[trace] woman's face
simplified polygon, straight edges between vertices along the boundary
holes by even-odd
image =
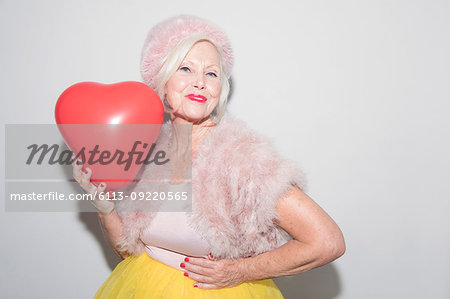
[[[220,59],[216,47],[209,42],[202,41],[195,44],[188,53],[178,69],[167,82],[165,88],[165,94],[169,104],[172,109],[172,120],[178,122],[184,122],[197,123],[208,118],[219,102],[221,87]]]

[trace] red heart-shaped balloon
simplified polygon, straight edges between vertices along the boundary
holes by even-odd
[[[56,122],[61,133],[68,146],[76,156],[84,160],[85,166],[92,169],[91,182],[95,183],[106,182],[108,191],[122,188],[129,184],[136,176],[142,164],[138,159],[142,162],[148,154],[152,144],[156,140],[164,118],[163,106],[157,94],[148,86],[139,82],[128,81],[114,84],[103,84],[91,82],[84,82],[73,85],[64,91],[58,99],[55,109]]]

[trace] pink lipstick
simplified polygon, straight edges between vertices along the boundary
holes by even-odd
[[[202,103],[206,102],[207,98],[201,95],[191,94],[189,94],[185,96],[191,100]]]

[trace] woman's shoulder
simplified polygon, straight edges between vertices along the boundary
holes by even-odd
[[[203,165],[211,170],[216,166],[225,175],[235,174],[240,178],[245,181],[251,180],[259,183],[264,183],[269,177],[276,178],[275,181],[283,181],[290,180],[293,176],[300,187],[305,187],[303,176],[296,162],[281,156],[271,140],[250,127],[243,121],[231,115],[225,115],[208,138],[205,138],[196,158],[198,166]]]
[[[274,150],[272,142],[265,136],[249,126],[247,123],[233,115],[229,114],[225,114],[215,128],[210,136],[209,141],[215,143],[209,145],[219,147],[229,147],[244,150],[244,145],[248,150],[253,150],[257,148],[268,150]]]
[[[221,121],[217,124],[217,129],[222,130],[230,131],[238,135],[257,134],[256,130],[253,129],[249,127],[249,126],[246,122],[239,118],[234,115],[227,113],[222,117]]]

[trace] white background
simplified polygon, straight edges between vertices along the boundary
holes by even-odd
[[[252,127],[272,138],[283,155],[299,162],[307,174],[309,182],[308,192],[339,224],[346,238],[347,253],[337,261],[317,270],[276,281],[287,298],[450,298],[450,198],[448,190],[450,178],[450,57],[450,1],[444,1],[247,1],[30,1],[4,0],[0,2],[1,66],[1,124],[30,123],[54,123],[54,105],[60,93],[74,83],[84,81],[108,83],[140,79],[139,69],[140,51],[147,31],[160,20],[183,12],[211,19],[225,30],[233,43],[236,57],[233,75],[233,92],[229,110]],[[118,261],[104,241],[95,214],[59,213],[5,213],[2,207],[0,222],[1,241],[0,252],[0,298],[91,298]],[[3,145],[0,154],[3,170],[5,161]],[[4,145],[4,130],[0,138]]]

